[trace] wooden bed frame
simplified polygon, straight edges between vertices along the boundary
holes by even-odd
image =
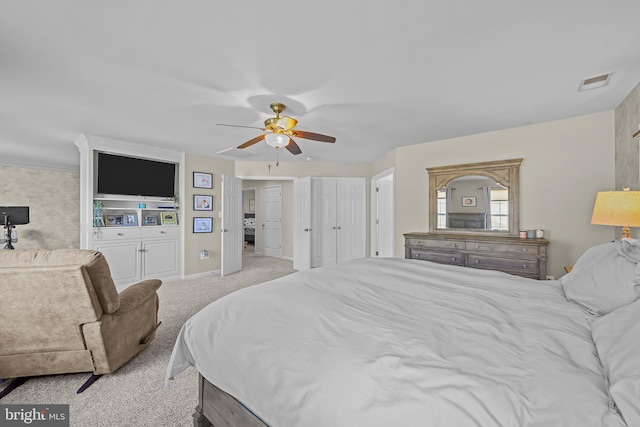
[[[270,427],[261,420],[233,397],[212,384],[201,375],[199,374],[198,378],[199,386],[199,390],[198,405],[193,415],[194,421],[194,427]]]

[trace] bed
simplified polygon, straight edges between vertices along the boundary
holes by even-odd
[[[640,303],[638,299],[640,244],[632,240],[596,246],[585,252],[562,281],[538,281],[497,272],[404,259],[358,259],[334,266],[304,271],[234,292],[208,305],[185,323],[178,336],[167,369],[165,384],[191,365],[200,372],[200,395],[194,418],[196,425],[282,427],[351,426],[552,426],[607,427],[640,426],[640,369],[637,362],[640,351]]]
[[[243,221],[244,233],[244,242],[255,242],[255,213],[245,213]]]

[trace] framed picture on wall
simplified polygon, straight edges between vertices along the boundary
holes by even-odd
[[[249,211],[251,212],[255,212],[255,199],[250,199],[249,202]]]
[[[210,173],[197,172],[193,172],[193,188],[206,188],[210,189],[213,188],[213,175]]]
[[[212,227],[213,217],[195,217],[193,220],[193,233],[212,233]]]
[[[477,200],[475,196],[463,196],[462,199],[462,206],[465,207],[473,207],[477,206]]]
[[[202,210],[208,211],[213,210],[213,196],[207,195],[194,195],[194,205],[193,209],[197,211]]]

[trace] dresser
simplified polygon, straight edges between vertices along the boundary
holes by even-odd
[[[414,232],[405,234],[405,258],[423,260],[446,264],[501,271],[520,276],[542,280],[546,280],[546,266],[548,239],[523,239],[515,236],[495,235],[479,235],[451,233],[425,232]]]

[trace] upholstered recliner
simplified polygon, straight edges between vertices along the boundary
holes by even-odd
[[[0,379],[80,372],[94,372],[77,393],[82,391],[101,375],[113,372],[146,347],[152,340],[159,325],[157,316],[159,303],[157,291],[161,284],[161,280],[146,280],[129,287],[119,294],[111,277],[107,261],[99,251],[72,249],[56,249],[52,250],[0,250]]]

